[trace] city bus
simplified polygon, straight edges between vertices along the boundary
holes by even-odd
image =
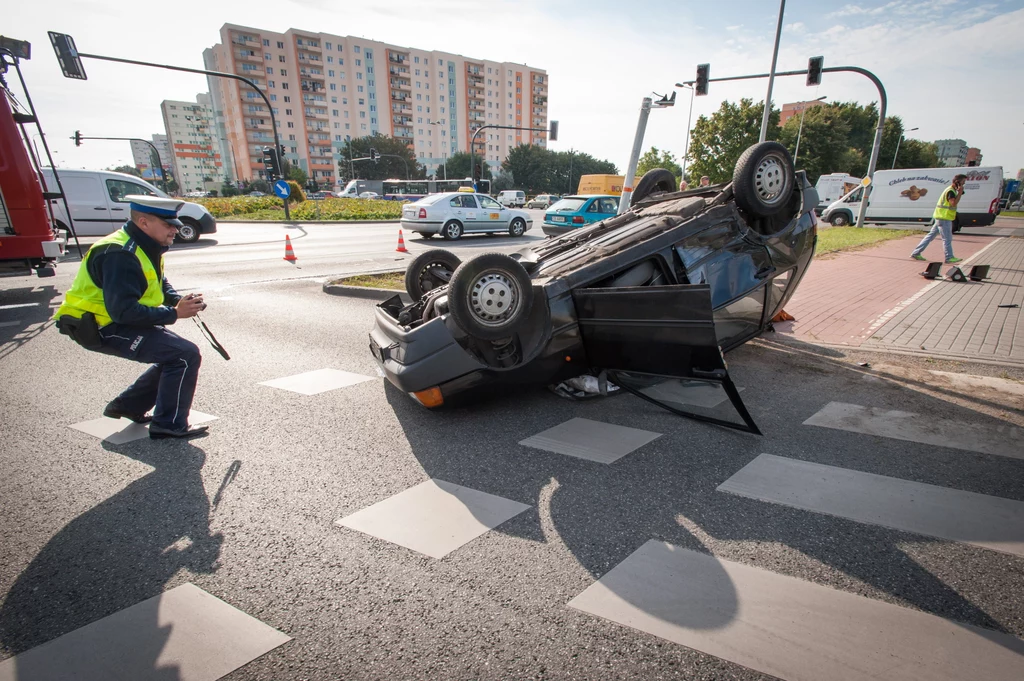
[[[420,180],[403,180],[391,179],[383,181],[383,198],[387,200],[416,201],[429,194],[451,192],[457,191],[462,187],[473,187],[473,181],[470,177],[465,179],[430,180],[426,179]],[[490,194],[490,180],[480,180],[477,184],[478,193]]]

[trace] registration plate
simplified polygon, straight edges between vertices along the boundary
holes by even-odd
[[[566,218],[562,216],[555,216],[551,218],[553,222],[565,222]]]

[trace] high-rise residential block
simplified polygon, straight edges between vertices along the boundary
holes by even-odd
[[[949,167],[961,167],[966,165],[968,147],[965,141],[961,139],[944,139],[935,141],[940,166]]]
[[[160,105],[174,166],[174,175],[181,193],[218,189],[224,181],[232,179],[224,172],[221,149],[221,141],[217,138],[211,95],[200,93],[195,102],[165,100]]]
[[[135,167],[140,171],[144,179],[152,181],[162,181],[161,171],[155,167],[152,146],[141,140],[134,140],[130,142]],[[156,147],[160,165],[167,171],[168,175],[173,174],[173,160],[168,147],[167,136],[162,134],[153,134],[151,138],[152,145]]]
[[[221,29],[221,42],[204,52],[206,67],[247,77],[268,94],[287,159],[324,185],[337,183],[340,152],[349,140],[379,133],[404,141],[430,175],[443,173],[444,161],[454,153],[468,151],[475,131],[487,123],[540,130],[484,130],[476,135],[474,151],[495,167],[519,144],[547,145],[548,77],[545,71],[525,65],[464,57],[446,52],[422,50],[354,37],[290,29],[281,34],[227,23]],[[263,177],[262,147],[274,145],[270,115],[259,93],[238,80],[216,79],[213,120],[221,127],[233,155],[236,179],[245,180]]]

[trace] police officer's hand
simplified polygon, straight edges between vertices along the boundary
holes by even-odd
[[[183,319],[193,317],[199,312],[205,309],[206,305],[201,294],[194,294],[190,293],[180,299],[174,308],[179,319]]]

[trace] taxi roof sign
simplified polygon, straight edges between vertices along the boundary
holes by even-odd
[[[460,192],[470,193],[474,193],[474,189],[471,187],[459,187],[457,191]]]

